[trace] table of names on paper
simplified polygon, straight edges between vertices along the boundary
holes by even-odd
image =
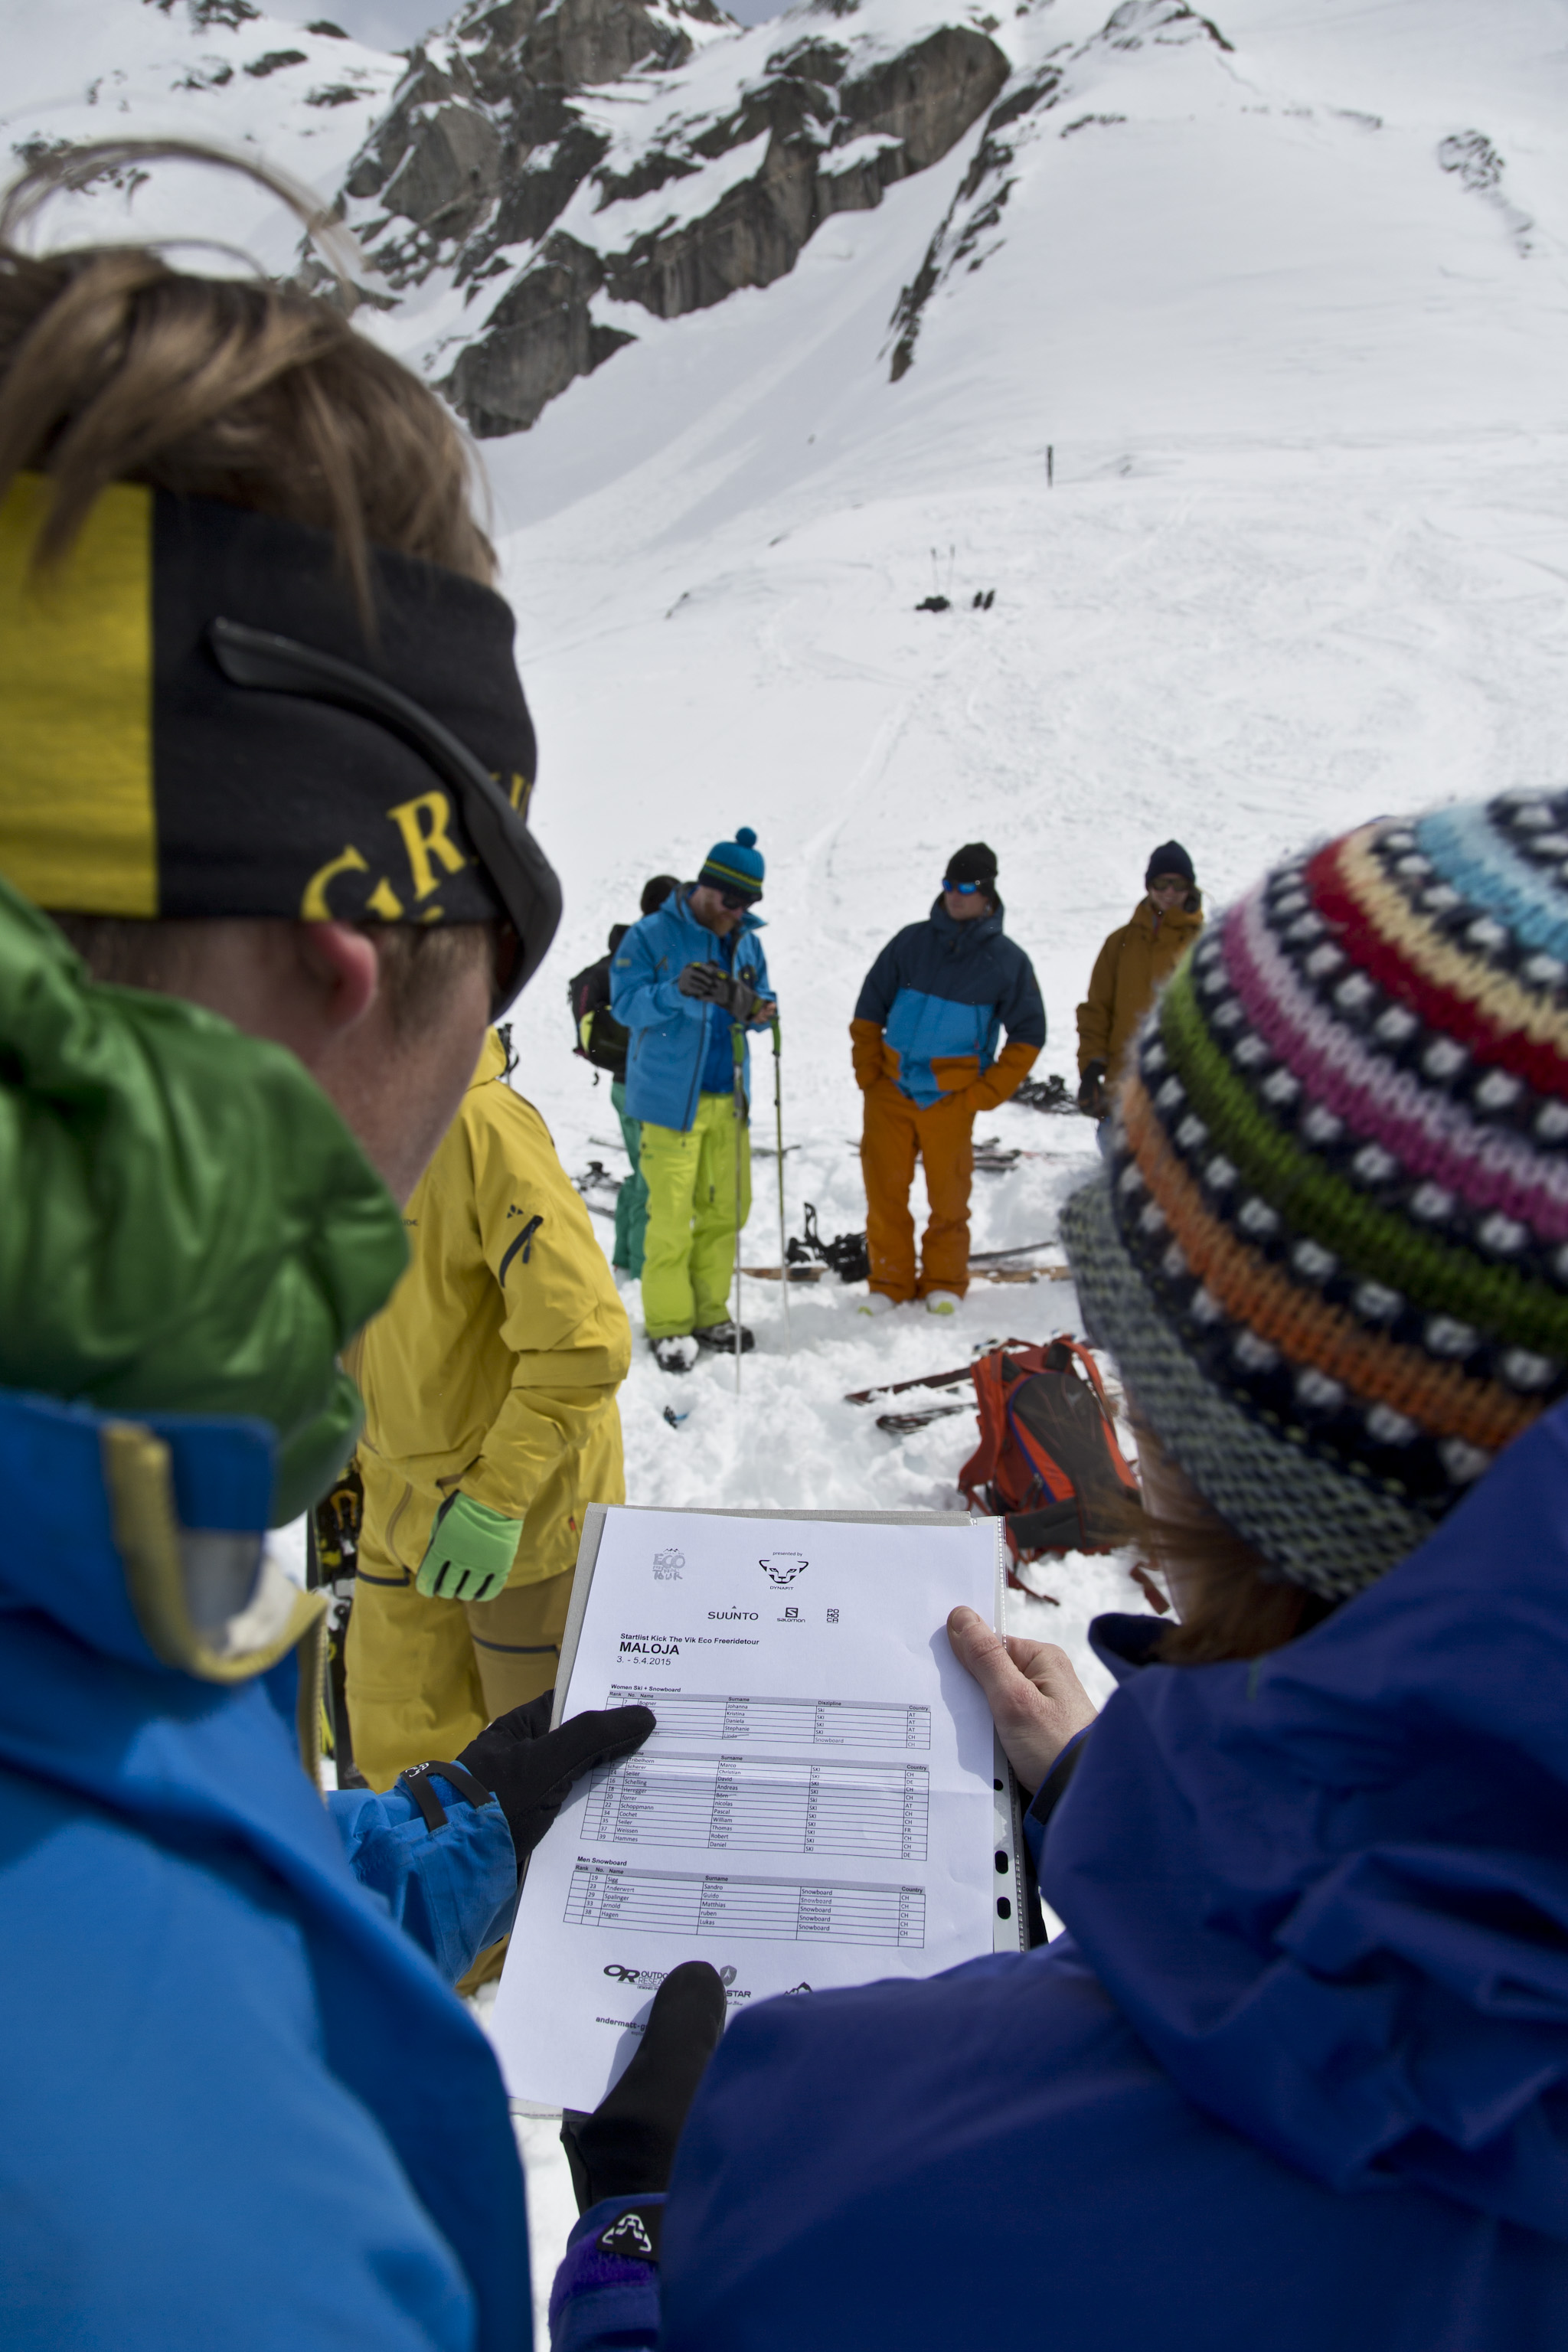
[[[927,1854],[930,1775],[927,1767],[649,1754],[647,1748],[596,1776],[587,1797],[581,1836],[584,1843],[833,1853],[925,1861]]]
[[[924,1943],[926,1898],[924,1887],[772,1879],[756,1876],[676,1872],[579,1858],[573,1872],[564,1914],[566,1925],[700,1937],[706,1936],[773,1941],[922,1948]]]
[[[851,1747],[901,1750],[930,1750],[931,1709],[924,1704],[903,1705],[874,1701],[763,1697],[691,1693],[645,1692],[619,1684],[612,1685],[605,1704],[610,1708],[635,1704],[651,1705],[658,1719],[654,1738],[730,1747],[745,1740],[776,1746]]]

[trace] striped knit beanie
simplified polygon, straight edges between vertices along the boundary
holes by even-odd
[[[763,856],[756,845],[757,836],[752,827],[740,826],[733,840],[718,842],[710,850],[699,873],[698,881],[734,894],[745,893],[753,900],[762,897],[765,868]]]
[[[1143,1024],[1116,1118],[1110,1172],[1070,1201],[1061,1222],[1088,1326],[1115,1356],[1139,1412],[1211,1506],[1285,1578],[1331,1598],[1363,1588],[1414,1548],[1512,1439],[1568,1386],[1568,794],[1518,790],[1493,801],[1367,826],[1280,867],[1204,934]]]

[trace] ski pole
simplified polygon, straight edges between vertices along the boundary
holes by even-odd
[[[772,1022],[775,1085],[775,1109],[781,1280],[783,1293],[786,1358],[792,1353],[788,1297],[789,1268],[785,1237],[786,1230],[784,1191],[784,1156],[782,1109],[782,1045],[779,1016],[775,1013]]]
[[[742,1339],[742,1276],[740,1238],[742,1221],[742,1150],[744,1130],[744,1033],[739,1022],[731,1022],[731,1039],[733,1061],[732,1111],[734,1132],[735,1185],[734,1301],[732,1315],[736,1396],[741,1394]]]

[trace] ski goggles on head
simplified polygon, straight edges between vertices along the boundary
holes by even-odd
[[[20,477],[0,511],[0,874],[48,910],[142,918],[249,917],[402,925],[500,923],[503,943],[493,1008],[500,1012],[542,962],[560,920],[561,886],[527,824],[536,741],[512,656],[512,614],[493,592],[441,567],[373,548],[366,620],[328,533],[226,504],[116,483],[98,499],[66,564],[35,587],[27,565],[50,491],[44,479]]]

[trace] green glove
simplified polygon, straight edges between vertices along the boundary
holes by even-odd
[[[443,1503],[434,1525],[431,1538],[416,1580],[417,1591],[426,1597],[477,1602],[494,1598],[504,1586],[514,1563],[521,1530],[521,1522],[505,1516],[460,1491]]]

